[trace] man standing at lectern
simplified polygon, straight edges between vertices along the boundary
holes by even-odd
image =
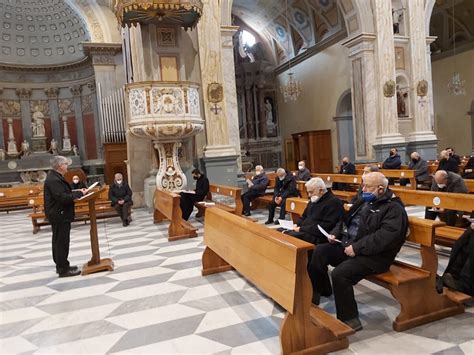
[[[81,272],[77,266],[70,266],[68,259],[70,239],[70,235],[71,223],[74,219],[74,200],[81,197],[86,193],[86,189],[76,191],[72,191],[68,182],[64,179],[64,175],[67,171],[68,163],[66,158],[58,155],[51,159],[52,170],[48,173],[44,186],[44,205],[46,217],[50,221],[52,229],[52,249],[53,259],[56,265],[56,271],[60,277],[67,277],[79,275]]]

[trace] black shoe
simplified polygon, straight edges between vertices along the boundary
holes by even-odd
[[[75,270],[70,269],[67,271],[59,274],[58,278],[69,277],[76,276],[81,274],[81,271],[77,269]]]
[[[251,213],[248,211],[244,213],[244,216],[248,217],[251,216]]]
[[[452,274],[448,273],[444,273],[441,279],[442,279],[442,281],[443,285],[451,289],[455,290],[457,289],[456,284],[456,282]]]
[[[268,225],[274,223],[272,220],[267,220],[265,223],[265,225]]]
[[[275,225],[279,225],[279,222],[280,221],[276,220],[273,222]]]
[[[343,322],[350,327],[355,331],[359,331],[363,329],[362,325],[359,319],[358,318],[354,318]]]
[[[320,300],[321,294],[319,292],[313,291],[312,302],[313,304],[318,305],[320,304]]]
[[[74,266],[69,266],[67,271],[71,270],[74,271],[78,270],[78,266],[72,265]],[[58,274],[62,273],[62,271],[58,269],[56,269],[56,273]]]
[[[128,220],[123,220],[123,226],[125,227],[129,225],[129,224]]]

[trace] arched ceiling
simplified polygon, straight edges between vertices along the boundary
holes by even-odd
[[[0,5],[0,24],[1,38],[0,63],[5,64],[25,66],[51,66],[76,62],[85,58],[81,43],[90,39],[86,24],[78,14],[63,0],[1,0]]]
[[[281,53],[280,57],[291,57],[312,46],[334,33],[344,28],[343,20],[337,4],[337,0],[233,0],[232,15],[244,23],[263,39],[267,40],[271,44],[272,40],[277,45],[276,52]]]

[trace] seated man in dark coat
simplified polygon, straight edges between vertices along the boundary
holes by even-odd
[[[87,188],[86,183],[80,180],[79,176],[75,175],[74,175],[72,179],[71,189],[74,190],[79,190],[85,188]]]
[[[461,176],[452,172],[442,170],[438,170],[434,176],[431,191],[459,193],[468,193],[467,187]],[[425,217],[427,219],[435,220],[437,216],[449,226],[455,226],[457,221],[462,217],[462,211],[460,212],[453,210],[445,210],[434,208],[426,208]]]
[[[400,169],[401,165],[401,159],[398,153],[398,152],[397,148],[391,148],[389,157],[387,157],[383,164],[383,169]]]
[[[356,169],[355,165],[351,163],[349,157],[344,157],[338,173],[341,174],[355,175],[356,173]],[[344,183],[339,183],[335,182],[334,184],[333,182],[332,189],[335,190],[339,190],[344,191],[348,188],[348,184]]]
[[[463,175],[462,175],[464,179],[474,179],[474,155],[472,155],[466,164],[463,171]]]
[[[352,206],[343,219],[330,233],[330,243],[319,245],[314,250],[308,269],[313,286],[313,303],[319,304],[320,296],[329,296],[334,293],[337,314],[337,318],[357,331],[362,328],[354,295],[353,286],[368,275],[383,273],[389,269],[406,238],[408,227],[408,218],[403,203],[388,188],[388,182],[384,175],[378,172],[372,172],[363,177],[363,194]],[[332,286],[328,274],[328,264],[335,267],[331,274]]]
[[[343,203],[327,188],[324,182],[321,178],[317,177],[308,181],[305,185],[310,201],[305,209],[301,218],[297,221],[297,225],[293,230],[285,233],[293,236],[311,243],[315,244],[328,243],[327,237],[322,234],[318,227],[319,224],[324,230],[331,231],[342,218],[344,211]]]
[[[280,208],[280,219],[285,219],[286,212],[285,207],[285,202],[288,197],[294,197],[298,196],[298,192],[296,186],[296,180],[294,176],[282,168],[278,168],[273,198],[271,203],[269,205],[269,214],[268,219],[264,224],[269,224],[273,223],[278,224],[278,220],[274,221],[274,216],[276,207],[279,206]]]
[[[470,219],[471,223],[460,238],[454,243],[451,252],[448,265],[441,279],[443,285],[449,288],[474,296],[474,219]]]
[[[438,166],[437,171],[443,170],[445,171],[449,171],[457,174],[459,171],[459,164],[457,160],[451,156],[449,154],[447,150],[444,150],[440,152],[440,160]]]
[[[188,220],[193,210],[195,202],[203,201],[206,197],[209,191],[209,181],[207,177],[197,169],[192,170],[193,179],[196,180],[196,187],[193,194],[184,192],[181,193],[180,205],[182,213],[182,217],[184,220]]]
[[[456,161],[459,166],[461,164],[461,160],[460,156],[455,153],[454,148],[450,147],[445,148],[445,149],[447,152],[450,158],[451,158]]]
[[[121,173],[116,173],[114,177],[114,183],[110,186],[109,193],[109,200],[111,201],[111,205],[115,208],[121,219],[124,226],[128,226],[131,220],[130,218],[131,206],[133,205],[132,196],[132,191],[128,184],[123,181],[123,177]]]
[[[420,157],[419,152],[413,152],[410,156],[411,160],[408,166],[409,170],[415,170],[415,176],[417,184],[423,184],[429,182],[431,178],[428,172],[428,165],[426,161]],[[409,179],[400,179],[400,185],[405,186],[409,183]]]
[[[311,179],[311,174],[310,170],[305,167],[305,162],[303,161],[299,161],[298,164],[298,170],[294,175],[296,180],[299,181],[307,181]]]
[[[257,197],[264,195],[269,182],[268,178],[264,170],[262,165],[257,165],[255,169],[255,173],[256,175],[251,178],[253,179],[247,179],[248,190],[243,194],[241,195],[241,199],[243,203],[243,209],[242,213],[246,216],[251,216],[250,209],[250,205],[251,201]]]

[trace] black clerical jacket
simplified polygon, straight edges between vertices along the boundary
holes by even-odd
[[[44,207],[46,216],[51,223],[71,223],[74,219],[74,199],[78,198],[82,196],[82,191],[73,192],[69,184],[60,173],[52,169],[48,174],[44,186]]]
[[[203,201],[206,197],[209,191],[209,182],[208,178],[204,175],[202,175],[197,179],[196,183],[195,194],[195,202]]]

